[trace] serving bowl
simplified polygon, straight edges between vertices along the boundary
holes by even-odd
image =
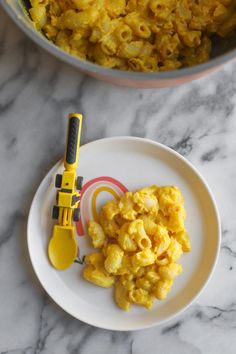
[[[229,39],[221,39],[217,37],[212,39],[213,47],[210,60],[202,64],[187,68],[165,72],[148,73],[136,72],[130,72],[105,68],[99,65],[86,61],[82,60],[67,53],[56,46],[41,33],[34,28],[27,13],[28,0],[21,1],[19,0],[0,0],[3,7],[15,23],[35,42],[50,53],[63,61],[76,67],[85,73],[98,79],[118,85],[131,87],[152,88],[170,87],[192,81],[206,75],[211,72],[217,69],[222,65],[236,58],[236,36]]]

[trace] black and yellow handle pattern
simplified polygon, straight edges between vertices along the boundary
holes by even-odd
[[[67,140],[65,156],[64,161],[64,165],[66,170],[72,170],[77,168],[78,158],[79,153],[80,141],[82,125],[82,115],[77,113],[70,113],[69,116],[68,126],[67,133]]]

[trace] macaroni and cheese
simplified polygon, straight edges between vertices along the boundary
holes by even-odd
[[[149,309],[153,306],[154,299],[164,300],[171,289],[174,279],[182,272],[182,268],[178,261],[183,253],[190,251],[190,240],[184,224],[186,215],[184,207],[184,199],[179,189],[174,186],[166,186],[162,187],[153,186],[144,188],[133,193],[127,192],[118,200],[108,201],[101,209],[99,220],[90,220],[88,227],[88,233],[95,251],[85,257],[86,266],[83,271],[84,278],[94,284],[106,288],[114,287],[114,295],[117,305],[126,312],[132,304],[137,304]]]
[[[232,0],[31,0],[31,7],[29,11],[36,28],[43,31],[47,38],[66,51],[75,56],[101,65],[105,67],[124,70],[148,72],[170,70],[190,66],[201,63],[209,59],[211,48],[211,35],[215,34],[224,37],[232,33],[236,26],[236,2]]]

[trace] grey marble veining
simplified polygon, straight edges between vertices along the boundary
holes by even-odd
[[[193,83],[176,88],[157,90],[148,90],[121,88],[109,85],[84,76],[75,69],[57,60],[34,45],[7,17],[0,8],[0,189],[0,353],[15,354],[51,353],[64,354],[130,354],[153,353],[170,354],[236,354],[236,219],[235,214],[236,192],[236,169],[235,165],[236,151],[236,119],[235,115],[236,99],[236,64],[230,64],[217,73]],[[131,135],[145,137],[159,141],[177,150],[196,166],[206,179],[215,194],[222,220],[223,236],[220,257],[214,276],[196,303],[174,320],[163,326],[136,332],[113,332],[94,328],[72,318],[55,305],[44,292],[31,268],[26,245],[26,226],[28,212],[32,198],[40,181],[49,169],[62,155],[64,147],[65,116],[71,111],[82,111],[86,117],[83,132],[83,143],[107,136],[122,135]]]

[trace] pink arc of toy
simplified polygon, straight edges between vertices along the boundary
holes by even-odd
[[[81,215],[80,221],[76,224],[77,232],[79,236],[84,236],[85,234],[84,230],[86,225],[90,218],[91,212],[92,210],[93,214],[93,218],[96,213],[95,207],[90,204],[91,197],[95,196],[101,192],[104,191],[108,192],[115,197],[116,196],[120,196],[129,190],[120,182],[114,178],[107,176],[102,176],[93,179],[85,183],[81,191],[81,199],[80,203]],[[94,199],[96,202],[96,197]]]

